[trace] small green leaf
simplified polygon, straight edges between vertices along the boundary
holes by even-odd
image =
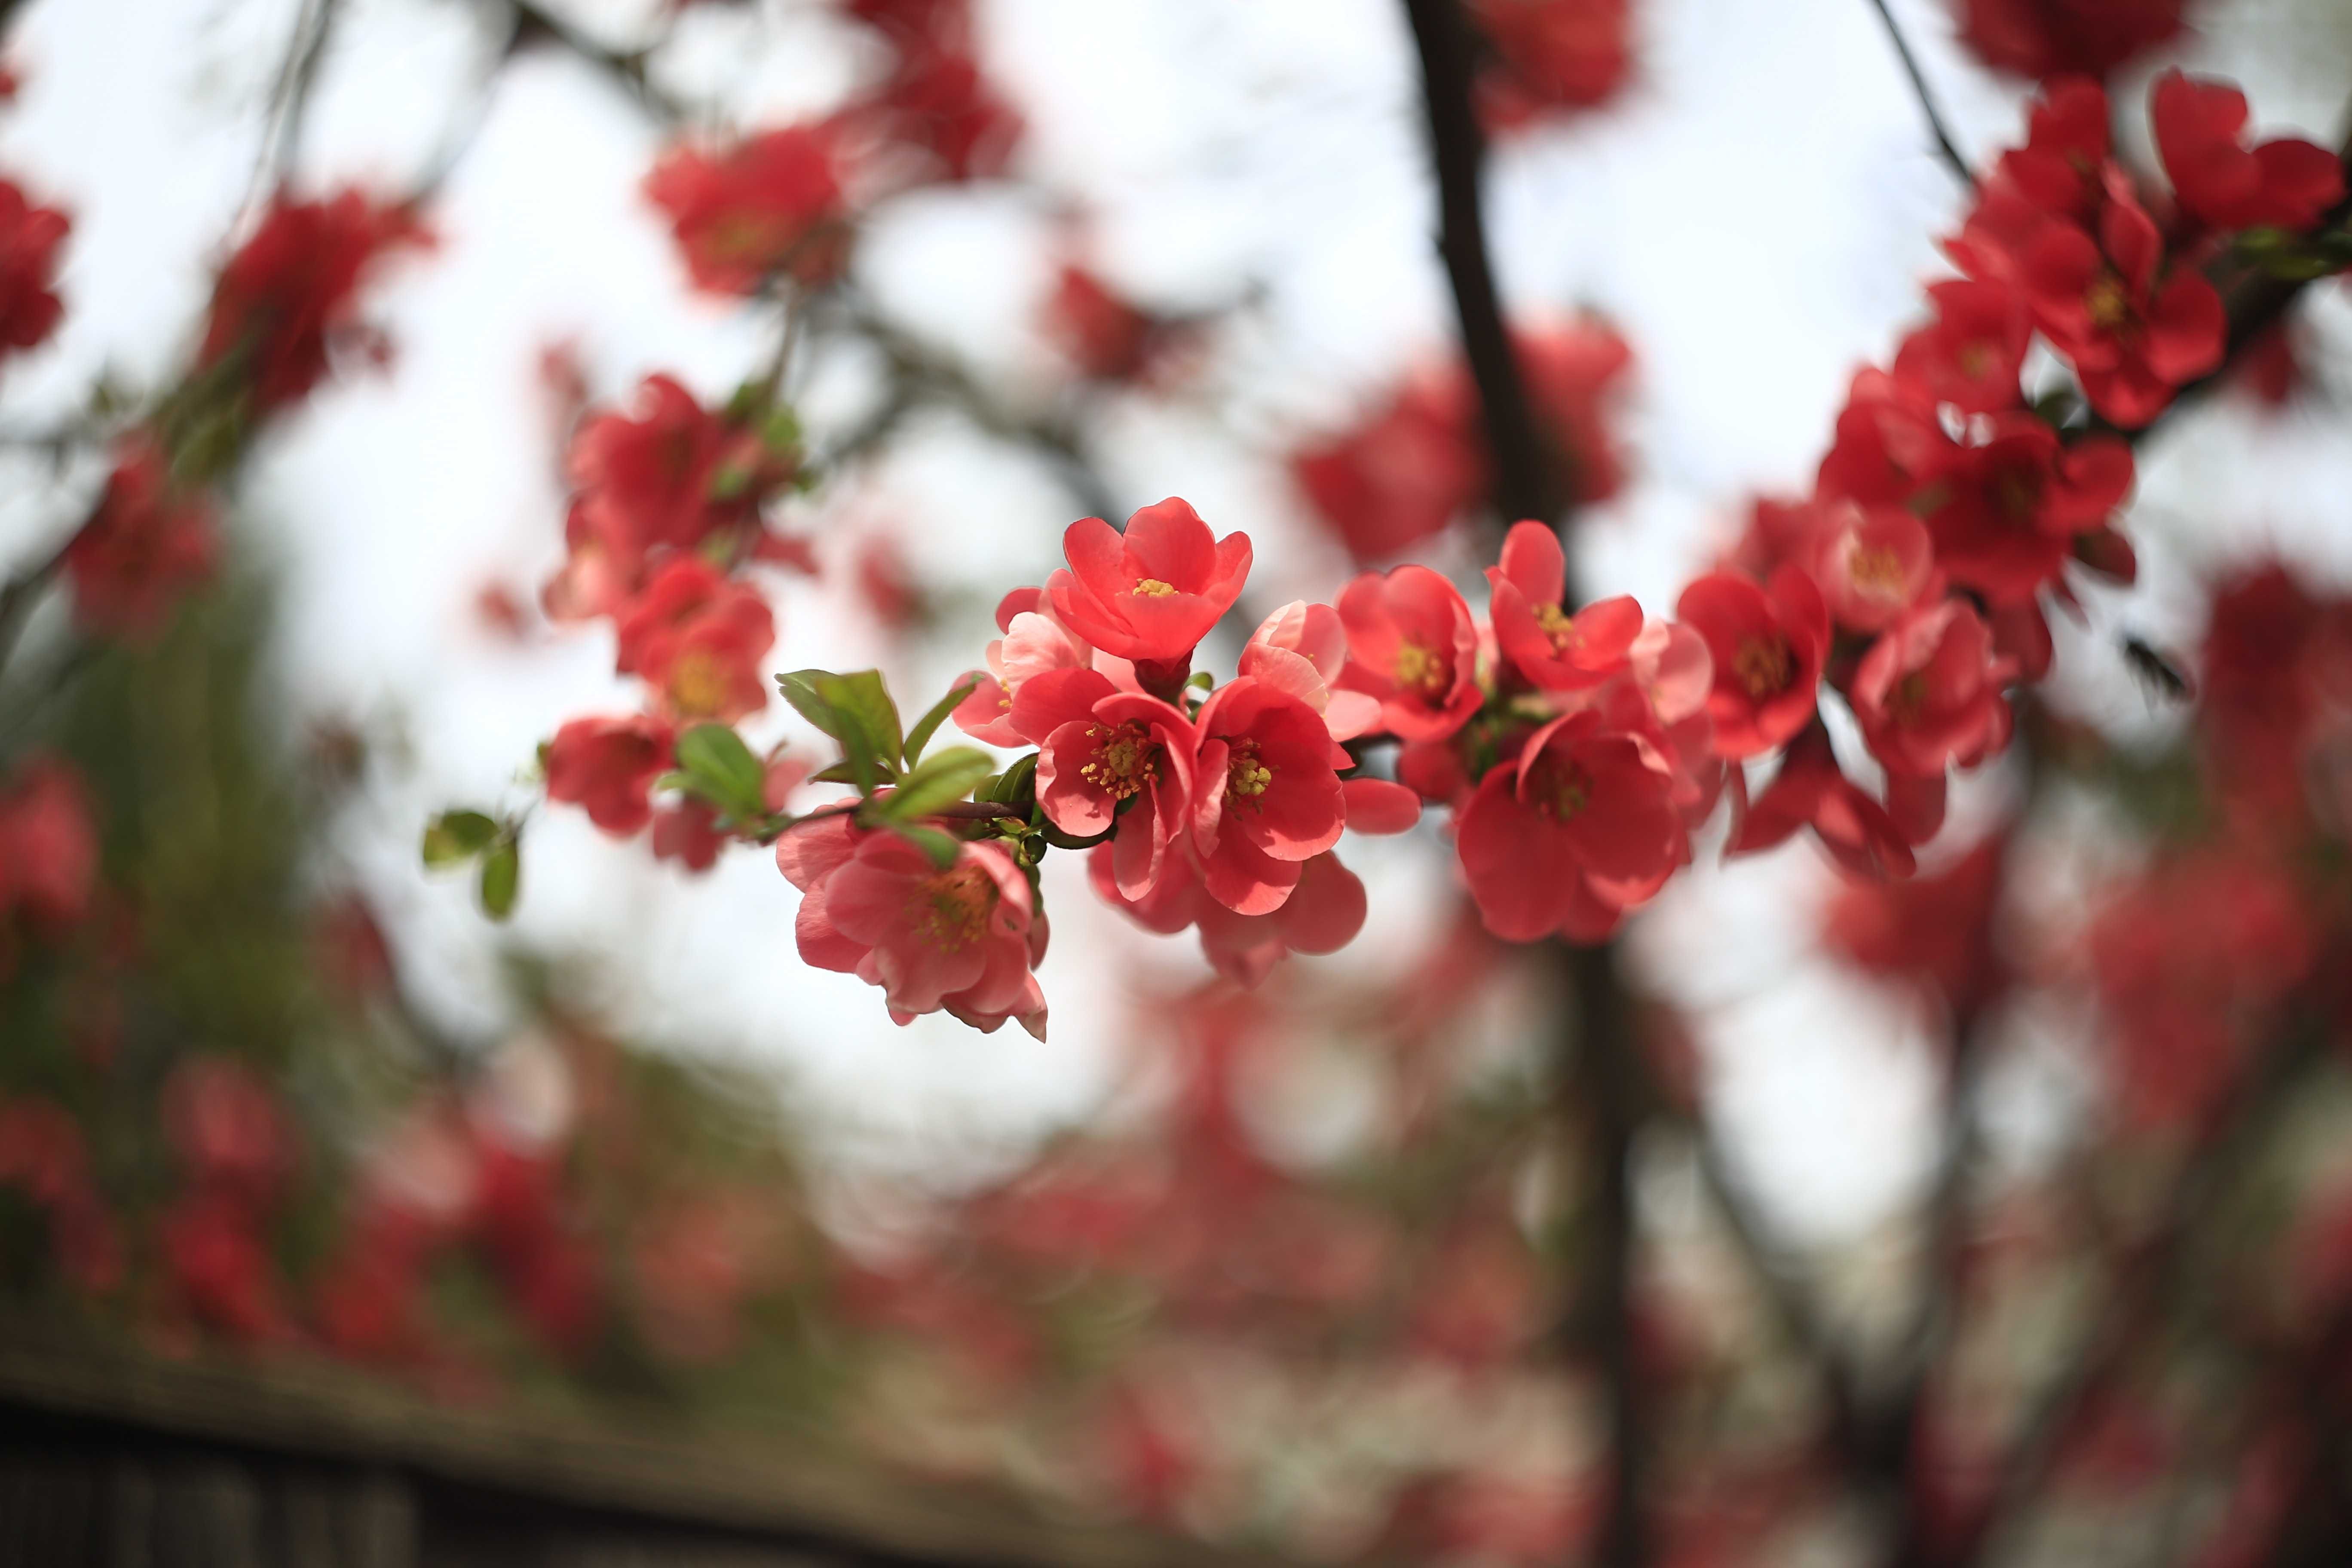
[[[423,835],[422,857],[425,866],[438,869],[471,858],[488,847],[499,832],[499,824],[486,814],[470,810],[456,810],[444,813],[428,823]]]
[[[765,768],[731,726],[712,723],[696,726],[678,736],[676,758],[687,780],[686,788],[730,816],[744,819],[763,814]]]
[[[1026,812],[1034,798],[1034,775],[1038,754],[1031,752],[1018,759],[988,786],[984,798]]]
[[[893,772],[905,744],[898,712],[878,671],[866,670],[843,675],[822,675],[814,681],[819,693],[847,727],[862,729],[877,758]]]
[[[519,841],[510,834],[501,836],[484,858],[479,881],[479,894],[484,910],[492,920],[504,921],[511,913],[519,894],[520,868]]]
[[[925,747],[933,735],[957,707],[976,689],[977,677],[967,677],[922,716],[907,735],[904,747],[904,759],[910,767],[919,761]]]
[[[855,773],[846,761],[832,764],[810,776],[806,782],[815,784],[846,784],[855,782]]]
[[[840,721],[819,693],[814,683],[815,678],[828,673],[816,669],[777,674],[775,678],[780,689],[789,704],[806,720],[826,734],[837,738]]]
[[[936,867],[945,870],[953,866],[961,854],[962,842],[948,833],[918,823],[899,822],[888,824],[890,829],[926,853]]]
[[[908,821],[933,814],[950,803],[963,799],[975,785],[993,771],[993,761],[988,754],[972,747],[949,747],[909,772],[891,794],[876,803],[881,818],[890,822]]]
[[[1090,849],[1108,840],[1113,830],[1108,829],[1097,835],[1082,838],[1071,836],[1047,820],[1039,827],[1039,833],[1047,843],[1060,848],[1074,850]]]
[[[802,429],[796,416],[789,406],[779,406],[769,414],[761,427],[761,440],[768,449],[778,457],[790,458],[797,456],[802,445]]]

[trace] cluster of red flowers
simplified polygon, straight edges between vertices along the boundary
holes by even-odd
[[[766,707],[769,684],[759,665],[774,640],[773,616],[761,593],[741,575],[756,562],[808,566],[804,545],[768,529],[761,510],[797,478],[801,454],[790,421],[755,416],[759,399],[747,395],[731,411],[709,411],[675,380],[656,374],[641,384],[636,412],[600,411],[583,420],[570,445],[568,465],[575,489],[567,521],[567,561],[542,591],[544,607],[559,622],[610,618],[617,633],[616,671],[645,682],[647,710],[631,716],[574,719],[559,730],[546,754],[550,798],[583,805],[600,829],[632,837],[654,819],[649,795],[655,778],[669,767],[678,728],[702,722],[730,724]],[[656,848],[699,867],[709,865],[718,845],[707,807],[691,802],[664,813]],[[771,778],[780,792],[792,782],[779,768]]]
[[[0,353],[27,351],[51,336],[63,314],[63,304],[53,289],[58,250],[69,230],[69,221],[63,212],[33,204],[15,182],[0,179]]]
[[[936,175],[960,182],[1001,174],[1023,131],[1021,116],[993,90],[976,61],[969,0],[841,0],[842,10],[876,31],[889,51],[889,66],[878,85],[849,112],[899,146],[922,153]]]
[[[2183,31],[2186,0],[1951,0],[1961,41],[1990,66],[2028,78],[2045,79],[2072,75],[2104,77],[2137,55],[2175,38]]]
[[[1633,20],[1630,0],[1470,0],[1469,16],[1493,49],[1493,58],[1476,79],[1477,107],[1489,131],[1512,131],[1548,112],[1597,108],[1612,100],[1625,84],[1632,71]]]
[[[1474,510],[1490,491],[1475,388],[1459,360],[1424,367],[1406,378],[1383,405],[1348,431],[1300,449],[1289,459],[1293,475],[1316,513],[1360,563],[1391,559]],[[1552,326],[1521,328],[1513,341],[1542,435],[1557,469],[1569,477],[1577,504],[1594,504],[1614,496],[1623,480],[1623,466],[1602,419],[1606,405],[1632,363],[1631,350],[1606,322],[1589,317]]]

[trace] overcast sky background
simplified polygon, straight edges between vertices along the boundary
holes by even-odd
[[[692,880],[557,807],[531,822],[521,910],[509,931],[485,923],[464,886],[415,867],[418,826],[444,804],[520,802],[512,777],[562,718],[631,707],[604,629],[511,646],[478,626],[472,602],[488,582],[529,597],[560,556],[562,509],[538,355],[569,340],[605,400],[657,369],[719,396],[768,353],[764,317],[688,294],[667,236],[636,191],[660,138],[610,83],[559,52],[532,54],[478,95],[493,43],[474,0],[348,0],[317,91],[299,169],[307,182],[401,187],[464,143],[431,218],[441,246],[376,290],[373,311],[399,345],[391,374],[345,379],[275,433],[250,469],[240,526],[284,574],[281,665],[291,714],[354,717],[405,745],[337,847],[386,917],[420,1002],[484,1040],[504,1026],[497,958],[505,943],[572,958],[627,1025],[651,1038],[785,1069],[811,1128],[845,1161],[970,1171],[1103,1101],[1129,1037],[1128,986],[1201,971],[1192,939],[1149,939],[1095,905],[1076,856],[1049,863],[1051,1042],[930,1019],[894,1028],[870,988],[797,963],[792,889],[751,850]],[[1177,493],[1257,543],[1259,602],[1336,596],[1346,565],[1304,519],[1276,458],[1288,438],[1333,422],[1449,332],[1402,8],[1380,0],[978,0],[983,60],[1029,118],[1013,183],[923,193],[878,212],[860,245],[857,278],[893,315],[1024,395],[1045,396],[1060,372],[1032,328],[1062,200],[1084,205],[1101,269],[1145,300],[1181,310],[1255,295],[1180,394],[1108,399],[1094,422],[1105,469],[1127,506]],[[1621,324],[1640,362],[1627,426],[1635,479],[1581,531],[1586,582],[1668,613],[1683,579],[1735,531],[1747,495],[1806,484],[1854,364],[1893,342],[1959,203],[1866,0],[1640,0],[1639,82],[1612,111],[1514,139],[1494,160],[1489,210],[1505,295],[1523,313],[1594,306]],[[17,29],[21,100],[0,116],[0,166],[73,212],[64,331],[0,384],[0,424],[35,423],[75,404],[101,366],[148,388],[186,352],[220,246],[250,191],[257,133],[296,0],[34,0]],[[1851,981],[1810,947],[1826,874],[1806,846],[1680,881],[1637,931],[1641,962],[1698,1020],[1719,1091],[1712,1108],[1774,1210],[1809,1239],[1858,1237],[1903,1204],[1931,1155],[1932,1065],[1908,1003]],[[2094,596],[2088,633],[2063,636],[2058,701],[2135,735],[2164,727],[2111,652],[2121,626],[2177,645],[2198,626],[2197,568],[2272,546],[2352,580],[2352,444],[2344,437],[2352,384],[2276,421],[2233,405],[2200,410],[2147,450],[2133,527],[2147,574],[2133,594]],[[884,662],[911,711],[979,658],[996,595],[1050,571],[1075,506],[1045,468],[941,419],[919,424],[872,475],[803,503],[811,530],[888,531],[929,588],[964,596],[961,634],[926,649],[887,647],[821,584],[783,584],[773,668]],[[824,108],[873,65],[863,39],[812,0],[780,0],[756,13],[691,9],[657,65],[666,83],[756,127]],[[2241,0],[2207,7],[2189,59],[2240,77],[2263,123],[2333,138],[2352,84],[2352,16],[2328,0]],[[1345,850],[1374,889],[1370,927],[1329,969],[1376,974],[1425,932],[1450,870],[1434,829]],[[1986,153],[2018,138],[2021,97],[1958,55],[1938,5],[1896,3],[1964,147]],[[1994,1094],[2017,1157],[2046,1144],[2083,1092],[2061,1044],[2081,1021],[2050,1016]],[[0,562],[29,557],[68,522],[96,474],[0,502]],[[814,366],[804,388],[818,429],[854,416],[871,378],[840,363]],[[2087,817],[2059,817],[2050,886],[2108,850]],[[618,41],[635,35],[651,1],[565,6]],[[2352,315],[2330,287],[2318,325],[2341,344]],[[1973,791],[1976,822],[2005,785],[1996,774]],[[772,710],[751,732],[786,734],[798,721]]]

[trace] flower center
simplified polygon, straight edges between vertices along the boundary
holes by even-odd
[[[1927,700],[1927,679],[1925,670],[1915,670],[1902,679],[1891,691],[1886,705],[1892,716],[1900,723],[1908,724],[1916,720],[1924,710]]]
[[[1752,699],[1759,699],[1786,689],[1793,674],[1793,662],[1787,639],[1776,634],[1767,637],[1747,637],[1742,639],[1733,661],[1733,674]]]
[[[1557,604],[1545,604],[1536,606],[1535,616],[1538,626],[1547,636],[1556,652],[1562,652],[1582,642],[1581,634],[1576,629],[1572,618]]]
[[[1538,776],[1535,801],[1538,810],[1560,822],[1567,822],[1580,814],[1591,801],[1594,785],[1588,772],[1576,763],[1550,763]]]
[[[1139,721],[1129,721],[1114,726],[1094,725],[1088,734],[1097,743],[1090,759],[1079,768],[1080,776],[1117,801],[1126,800],[1157,779],[1160,749]]]
[[[1139,580],[1131,591],[1133,595],[1153,597],[1162,597],[1174,595],[1177,591],[1173,585],[1166,582],[1154,578],[1146,577]]]
[[[1432,700],[1441,697],[1452,684],[1453,671],[1450,657],[1420,642],[1405,641],[1400,645],[1395,658],[1395,680],[1399,686]]]
[[[919,886],[908,909],[910,923],[919,935],[941,951],[954,953],[980,938],[997,897],[996,884],[982,867],[967,862],[928,879]]]
[[[2003,516],[2013,524],[2025,524],[2032,521],[2039,509],[2042,488],[2041,477],[2027,469],[2012,468],[2000,474],[1994,485],[1995,499]]]
[[[1906,578],[1902,562],[1894,550],[1875,547],[1858,547],[1851,554],[1848,564],[1849,576],[1856,587],[1874,596],[1891,598],[1902,593]]]
[[[2094,325],[2103,331],[2117,332],[2130,321],[2132,314],[2129,298],[2120,278],[2113,272],[2106,272],[2093,283],[2084,295],[2084,307]]]
[[[708,716],[716,714],[725,706],[727,680],[716,659],[699,651],[683,654],[673,665],[668,682],[668,695],[673,705],[682,716]]]
[[[1257,742],[1244,740],[1232,744],[1227,769],[1226,801],[1229,805],[1254,803],[1265,793],[1274,776],[1273,768],[1260,760]]]

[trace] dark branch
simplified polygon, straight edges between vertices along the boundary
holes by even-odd
[[[1885,0],[1872,0],[1912,85],[1917,101],[1944,162],[1964,186],[1973,189],[1976,182],[1969,163],[1951,137],[1922,71]]]

